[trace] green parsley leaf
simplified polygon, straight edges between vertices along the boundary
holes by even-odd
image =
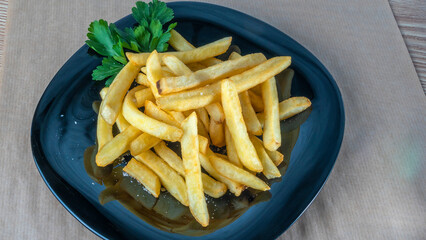
[[[109,57],[113,57],[116,60],[124,64],[127,63],[119,36],[115,33],[114,29],[116,29],[115,25],[113,24],[108,25],[106,21],[102,19],[98,21],[93,21],[90,25],[89,32],[86,36],[90,39],[86,41],[87,45],[101,55]]]
[[[136,2],[136,7],[132,7],[132,14],[135,19],[141,26],[148,27],[151,23],[155,19],[160,21],[161,25],[163,25],[168,22],[172,20],[174,16],[173,10],[167,7],[166,3],[157,0],[153,0],[153,1],[147,4],[141,1]]]
[[[124,65],[116,61],[114,58],[110,57],[104,57],[102,61],[102,64],[97,67],[93,72],[92,75],[92,79],[96,81],[104,80],[104,79],[109,77],[109,78],[105,84],[108,87],[115,77],[121,70],[124,66]]]
[[[135,52],[151,52],[154,50],[161,52],[167,51],[169,45],[167,43],[171,36],[170,31],[176,26],[176,22],[169,25],[166,31],[162,30],[164,25],[173,19],[174,15],[173,10],[167,7],[166,3],[154,0],[147,4],[140,1],[136,3],[136,7],[132,7],[132,14],[139,25],[132,28],[119,29],[112,23],[110,24],[106,21],[102,19],[92,22],[89,27],[88,39],[86,43],[88,46],[104,57],[101,65],[96,68],[92,74],[92,78],[97,81],[107,79],[106,86],[110,85],[118,73],[127,62],[124,52],[125,49]]]

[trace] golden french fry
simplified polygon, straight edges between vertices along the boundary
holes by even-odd
[[[252,142],[261,161],[263,167],[263,171],[262,173],[269,179],[271,179],[276,178],[281,176],[279,169],[278,169],[265,150],[264,146],[262,141],[253,135],[250,135],[250,139]]]
[[[128,163],[123,169],[123,171],[127,173],[141,183],[154,197],[158,198],[159,194],[160,194],[161,184],[159,179],[157,175],[150,169],[142,163],[132,158]]]
[[[224,62],[219,59],[215,58],[209,58],[207,59],[199,62],[202,64],[206,66],[207,67],[208,67]]]
[[[176,127],[162,122],[147,116],[138,109],[135,103],[134,93],[139,90],[141,90],[136,87],[130,90],[125,98],[122,111],[123,115],[129,123],[136,127],[142,131],[158,138],[174,142],[179,140],[183,134],[182,130]]]
[[[182,122],[182,128],[184,132],[181,141],[182,157],[185,173],[185,179],[187,188],[189,203],[189,207],[192,214],[199,223],[204,227],[208,226],[209,222],[209,215],[204,194],[199,157],[199,148],[197,124],[197,117],[195,112],[194,112]]]
[[[181,175],[185,177],[185,174],[182,160],[174,151],[167,147],[166,143],[162,140],[160,143],[154,146],[154,149],[157,155],[161,157],[164,161],[168,163],[168,165]]]
[[[102,100],[104,99],[108,91],[109,87],[105,87],[101,89],[100,93],[99,93]]]
[[[113,125],[120,111],[122,105],[123,99],[139,71],[139,66],[136,64],[128,62],[118,74],[115,78],[113,82],[110,86],[107,94],[102,102],[99,112],[100,112],[105,121],[111,125]]]
[[[185,116],[182,112],[170,111],[167,112],[177,121],[181,123],[186,117]]]
[[[243,167],[239,159],[238,155],[236,151],[235,145],[233,141],[232,137],[226,124],[225,127],[225,137],[227,154],[229,161],[235,165],[241,168]]]
[[[139,90],[135,92],[136,104],[137,108],[143,107],[145,103],[145,101],[149,100],[150,101],[154,101],[155,99],[150,88],[145,88],[140,90]]]
[[[276,81],[274,77],[262,83],[262,96],[264,104],[265,121],[264,128],[263,137],[263,141],[265,148],[271,151],[277,150],[281,145],[281,133],[279,111],[279,102]]]
[[[174,52],[160,53],[160,57],[165,54],[173,55],[180,59],[183,63],[187,64],[188,63],[199,62],[206,59],[214,57],[226,52],[229,47],[231,43],[232,39],[231,37],[227,37],[208,44],[201,47],[190,50],[178,52]],[[143,65],[147,64],[147,60],[149,56],[149,53],[135,53],[127,52],[126,55],[130,62],[134,62],[134,63],[142,66]]]
[[[180,51],[186,51],[191,50],[196,48],[184,38],[176,31],[175,30],[171,30],[170,32],[171,36],[169,40],[169,43],[175,50]],[[214,58],[210,58],[199,62],[206,66],[210,66],[222,62],[218,59]]]
[[[248,92],[250,100],[252,106],[256,113],[257,112],[263,112],[264,110],[264,105],[263,98],[260,96],[256,94],[251,90],[248,91]],[[257,85],[260,86],[262,85]]]
[[[148,87],[150,87],[150,86],[147,76],[143,73],[139,73],[136,78],[136,82],[141,85]]]
[[[201,121],[203,124],[205,128],[205,129],[209,129],[209,124],[210,120],[208,114],[208,113],[205,108],[198,108],[200,109],[195,109],[195,111],[199,120],[201,120]]]
[[[172,73],[176,75],[177,76],[187,75],[192,74],[192,71],[181,61],[175,56],[165,54],[162,58],[163,63],[172,71]]]
[[[96,164],[101,167],[106,166],[110,164],[122,154],[129,150],[130,142],[134,140],[141,132],[140,130],[130,125],[129,127],[109,141],[100,149],[96,155]]]
[[[150,150],[148,150],[136,156],[135,155],[135,159],[143,163],[151,169],[160,179],[161,184],[165,187],[168,192],[180,202],[187,207],[189,205],[188,196],[186,189],[185,183],[184,179],[163,160]]]
[[[279,103],[279,116],[280,120],[285,120],[298,114],[310,107],[311,103],[309,99],[305,97],[293,97],[288,99],[287,99]],[[264,119],[265,117],[263,112],[259,113],[256,113],[259,121],[263,128],[264,124]]]
[[[133,156],[139,155],[141,153],[150,149],[155,146],[160,142],[161,142],[161,139],[158,138],[151,135],[147,133],[142,133],[135,139],[131,142],[130,147],[130,151]]]
[[[182,36],[175,30],[171,30],[170,33],[171,36],[168,42],[175,50],[180,51],[186,51],[191,50],[196,48],[190,43]]]
[[[199,146],[199,150],[200,152],[205,154],[209,148],[209,142],[208,138],[205,137],[201,135],[198,135]]]
[[[98,115],[97,124],[97,133],[96,131],[97,136],[98,152],[105,144],[113,139],[112,129],[112,125],[108,124],[102,117],[99,113]]]
[[[209,127],[210,125],[209,133],[212,144],[218,147],[222,147],[225,146],[226,142],[225,143],[224,128],[224,123],[221,123],[217,122],[211,118]]]
[[[224,121],[225,117],[222,105],[220,103],[216,102],[211,104],[210,104],[205,107],[205,108],[210,116],[212,120],[217,121],[215,122],[221,123]]]
[[[246,70],[258,65],[266,60],[262,53],[258,53],[254,54],[250,54],[235,60],[229,60],[195,72],[186,75],[169,78],[161,78],[157,84],[158,91],[162,94],[166,94],[174,92],[178,92],[187,89],[208,84],[221,79],[238,74]]]
[[[122,114],[121,110],[119,114],[120,115],[118,115],[116,120],[116,124],[120,132],[122,132],[129,126],[131,125],[127,122],[127,121]]]
[[[200,108],[217,101],[220,101],[220,95],[221,91],[220,82],[217,82],[210,85],[191,90],[175,93],[174,93],[157,98],[157,103],[160,108],[168,110],[183,111]],[[255,67],[240,74],[228,78],[235,83],[237,91],[240,92],[245,91],[271,78],[289,66],[291,62],[291,57],[276,57],[270,59],[263,63],[262,63]]]
[[[197,122],[198,134],[208,139],[208,140],[210,139],[208,131],[206,129],[200,119],[198,119]]]
[[[180,128],[180,122],[176,121],[173,117],[161,109],[156,105],[150,101],[147,100],[145,103],[145,109],[144,113],[148,116],[165,123],[176,127],[179,128]]]
[[[205,68],[207,66],[205,66],[200,63],[189,63],[188,65],[187,63],[188,69],[189,67],[192,72],[196,72],[197,71]],[[204,61],[210,60],[208,59]]]
[[[209,173],[212,177],[219,181],[223,183],[227,186],[231,193],[238,197],[244,189],[244,185],[241,184],[227,178],[220,174],[212,165],[210,161],[206,155],[201,153],[199,155],[201,166],[202,164],[203,169]]]
[[[98,151],[109,141],[113,138],[112,129],[112,125],[108,124],[102,117],[100,113],[98,113],[97,126],[97,137]],[[101,99],[103,100],[105,97],[107,93],[108,89],[108,87],[104,87],[100,92]]]
[[[200,147],[200,152],[205,153],[207,148],[209,147],[209,135],[205,129],[203,125],[200,121],[200,119],[198,119],[198,124],[197,124],[199,135],[198,134],[198,139]],[[186,119],[185,115],[181,112],[170,111],[169,114],[180,124]],[[156,119],[165,122],[162,118],[158,118]],[[188,117],[190,113],[188,111]],[[192,110],[191,113],[193,112]]]
[[[278,151],[277,150],[273,151],[268,151],[270,150],[265,149],[266,152],[271,159],[275,165],[275,166],[279,166],[281,164],[284,159],[284,155]],[[262,143],[263,145],[263,142]]]
[[[248,91],[245,91],[241,93],[240,92],[239,97],[240,101],[242,110],[243,118],[246,124],[247,130],[250,133],[256,135],[262,135],[262,127],[251,104],[249,96]]]
[[[204,192],[205,193],[210,196],[214,198],[218,198],[222,196],[226,193],[227,189],[226,185],[224,183],[217,181],[206,174],[202,173],[202,180],[203,184]]]
[[[155,49],[149,56],[146,61],[147,69],[147,78],[154,97],[159,97],[159,92],[157,88],[157,82],[163,77],[159,55]]]
[[[292,97],[290,98],[285,100],[279,103],[279,116],[280,120],[284,120],[296,115],[302,112],[311,106],[311,102],[308,98],[304,97]]]
[[[226,120],[226,123],[233,139],[236,147],[237,153],[242,164],[248,169],[257,172],[261,172],[263,168],[260,161],[258,157],[255,149],[249,138],[244,120],[242,114],[241,106],[239,100],[237,91],[235,85],[232,81],[228,80],[223,80],[221,86],[222,98],[222,102]]]
[[[182,159],[172,150],[166,146],[166,143],[162,141],[154,147],[156,153],[165,161],[177,172],[184,177],[185,175]],[[222,196],[227,190],[226,185],[213,179],[206,174],[202,173],[202,180],[203,184],[204,192],[210,196],[217,198]],[[203,137],[198,136],[200,141]]]
[[[173,77],[175,76],[167,66],[161,66],[161,69],[163,73],[163,77]],[[141,68],[141,72],[146,75],[148,71],[146,66]]]
[[[232,181],[238,182],[254,189],[257,189],[263,191],[269,190],[271,188],[267,184],[257,177],[249,172],[248,172],[217,156],[213,154],[208,155],[208,156],[211,163],[216,170],[221,174],[229,179],[234,180]]]
[[[238,53],[234,51],[235,52],[233,52],[230,54],[228,59],[231,60],[233,60],[241,58],[242,56]]]

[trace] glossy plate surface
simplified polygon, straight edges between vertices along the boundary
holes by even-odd
[[[199,46],[226,36],[233,36],[233,43],[241,48],[243,54],[263,52],[268,58],[279,55],[292,57],[292,68],[296,72],[292,86],[292,96],[309,96],[313,105],[313,109],[308,119],[300,128],[299,137],[291,155],[290,164],[281,182],[273,183],[271,190],[272,197],[269,201],[260,203],[252,207],[240,217],[229,225],[203,237],[203,239],[273,239],[290,227],[309,205],[321,189],[331,171],[339,152],[344,130],[344,113],[341,95],[335,82],[327,70],[309,51],[282,32],[259,20],[234,10],[210,4],[189,2],[176,2],[167,4],[175,11],[175,19],[178,23],[177,30],[193,44]],[[42,177],[52,192],[68,211],[84,225],[100,237],[111,239],[188,239],[192,237],[162,231],[141,220],[115,201],[102,206],[97,199],[104,187],[93,182],[84,170],[83,155],[86,148],[95,143],[96,115],[92,109],[92,102],[99,99],[98,93],[102,85],[91,80],[91,72],[102,61],[99,57],[89,54],[87,46],[82,46],[64,65],[55,76],[45,91],[35,112],[31,132],[31,142],[34,159]],[[116,23],[119,28],[134,25],[134,19],[129,15]]]

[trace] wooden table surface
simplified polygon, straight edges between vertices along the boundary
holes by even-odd
[[[409,52],[418,75],[423,90],[426,94],[426,0],[389,0],[389,2]],[[7,18],[8,0],[0,0],[0,72],[2,72],[3,60],[3,53],[6,30]]]

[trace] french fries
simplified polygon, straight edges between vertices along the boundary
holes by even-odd
[[[193,72],[181,61],[175,56],[173,55],[167,55],[167,54],[162,57],[163,64],[164,63],[172,72],[172,73],[176,75],[176,76],[189,75]]]
[[[278,166],[282,163],[284,159],[284,155],[281,153],[275,150],[276,151],[270,151],[266,149],[265,150],[266,152],[269,156],[276,166]]]
[[[208,155],[208,156],[211,163],[216,170],[221,174],[229,179],[234,180],[232,181],[238,182],[254,189],[257,189],[263,191],[269,190],[270,188],[266,183],[252,174],[215,155],[213,154]]]
[[[262,135],[263,132],[262,127],[251,104],[249,96],[248,91],[245,91],[241,93],[240,92],[239,97],[240,101],[242,110],[243,118],[246,124],[247,130],[250,133],[254,135]]]
[[[99,112],[98,114],[97,125],[97,139],[98,151],[109,141],[113,138],[112,129],[112,125],[108,124],[102,117]],[[105,97],[107,93],[108,89],[108,87],[104,87],[100,92],[101,99],[103,100]]]
[[[230,162],[237,166],[241,168],[243,167],[236,151],[236,148],[231,135],[227,126],[225,126],[225,135],[227,154],[228,158]]]
[[[164,141],[162,141],[154,147],[156,153],[164,160],[177,172],[182,176],[185,176],[185,173],[182,160],[174,151],[167,147]],[[227,188],[225,184],[217,181],[202,172],[202,180],[204,192],[210,196],[216,198],[223,196],[227,192]],[[198,136],[200,141],[200,136]]]
[[[209,133],[209,134],[212,144],[216,146],[221,147],[225,146],[226,142],[225,143],[224,124],[222,123],[217,122],[211,118],[210,117],[210,121],[209,128],[210,126]]]
[[[123,169],[123,171],[127,173],[134,178],[144,185],[147,190],[155,197],[157,198],[159,196],[160,192],[161,184],[159,179],[157,175],[150,169],[142,163],[132,158]]]
[[[196,48],[190,43],[175,30],[171,30],[170,32],[171,36],[168,42],[175,50],[180,51],[186,51],[191,50]]]
[[[266,60],[263,54],[258,53],[256,54],[250,54],[245,56],[238,59],[225,61],[207,68],[191,73],[189,69],[189,73],[182,76],[167,78],[163,78],[157,83],[157,87],[161,95],[162,94],[167,94],[172,92],[176,92],[195,87],[208,84],[213,82],[219,79],[221,79],[238,74],[246,70],[258,65]]]
[[[305,97],[292,97],[290,98],[285,100],[279,103],[279,119],[281,120],[285,120],[298,114],[302,112],[311,106],[311,103],[309,99]],[[262,111],[262,113],[257,113],[257,117],[262,127],[264,126],[265,119],[265,115]]]
[[[187,51],[195,49],[195,47],[184,38],[176,31],[175,30],[171,30],[170,32],[171,36],[169,40],[169,43],[175,50],[180,51]],[[221,62],[219,59],[214,58],[211,58],[204,60],[199,63],[194,62],[202,66],[200,69],[204,68],[204,66],[211,66],[217,64]],[[194,71],[194,68],[190,70]]]
[[[144,88],[135,92],[135,94],[136,104],[137,108],[143,107],[146,101],[154,101],[155,99],[150,88]]]
[[[209,129],[209,124],[210,120],[208,114],[208,113],[205,108],[200,108],[195,110],[198,118],[203,124],[205,128],[205,129]]]
[[[250,101],[255,112],[263,112],[264,110],[263,98],[255,93],[251,90],[248,91]],[[258,85],[256,86],[260,86],[262,85]],[[252,89],[254,89],[253,87]],[[261,88],[260,89],[261,91]]]
[[[148,87],[150,87],[150,86],[147,76],[143,73],[139,73],[137,76],[136,81],[138,84]]]
[[[155,146],[160,142],[161,142],[161,139],[158,138],[147,133],[142,133],[135,139],[131,142],[130,147],[130,151],[133,156],[138,155],[143,152],[148,150]]]
[[[163,74],[159,57],[159,55],[155,49],[149,56],[147,59],[146,63],[147,67],[147,78],[154,97],[158,97],[159,96],[159,92],[157,86],[157,82],[162,78]]]
[[[139,71],[139,65],[129,62],[123,68],[118,74],[115,78],[113,82],[110,86],[104,100],[103,100],[99,111],[101,115],[107,123],[111,125],[114,124],[117,117],[120,111],[122,104],[123,99]]]
[[[206,86],[194,89],[170,94],[157,98],[157,103],[160,108],[167,110],[184,111],[203,107],[216,101],[220,101],[220,94],[221,92],[220,81]],[[235,83],[237,92],[245,91],[271,78],[289,66],[291,62],[291,57],[274,57],[260,64],[259,65],[244,72],[228,78]]]
[[[137,87],[130,91],[125,98],[123,105],[123,115],[129,123],[136,127],[142,131],[147,133],[158,138],[174,142],[179,140],[183,134],[182,130],[174,126],[161,122],[146,115],[137,109],[135,102],[134,92],[141,89],[137,89]]]
[[[163,122],[176,127],[179,128],[181,124],[177,120],[167,113],[161,109],[151,101],[147,100],[145,103],[145,110],[144,112],[146,115],[155,119]]]
[[[234,141],[239,143],[235,145],[240,160],[245,167],[250,170],[257,172],[261,172],[263,169],[262,165],[258,157],[255,149],[249,138],[246,126],[243,119],[241,107],[239,100],[237,91],[235,85],[232,81],[228,80],[224,80],[221,85],[222,99],[223,107],[228,128]]]
[[[188,63],[199,62],[219,55],[225,52],[229,47],[231,43],[232,39],[230,36],[225,38],[221,39],[201,47],[190,50],[178,52],[174,52],[160,53],[159,56],[161,57],[165,54],[174,55],[184,63],[186,64]],[[141,66],[147,65],[147,60],[150,54],[148,53],[135,53],[127,52],[126,55],[129,61]]]
[[[100,149],[96,155],[96,164],[102,167],[106,166],[110,164],[122,154],[129,150],[129,146],[131,141],[137,137],[141,132],[140,130],[130,125],[129,127],[109,141]]]
[[[104,99],[108,91],[109,87],[105,87],[101,89],[100,93],[99,93],[102,100]]]
[[[202,178],[204,193],[214,198],[219,198],[225,194],[227,192],[227,188],[225,184],[221,182],[217,181],[211,177],[206,174],[202,173]]]
[[[182,122],[182,128],[184,131],[181,142],[182,148],[182,158],[184,167],[186,184],[187,188],[189,203],[189,207],[192,214],[199,223],[204,227],[208,226],[209,222],[209,215],[205,198],[204,193],[201,174],[201,168],[199,158],[199,149],[197,123],[197,117],[195,112],[194,112]]]
[[[223,123],[223,122],[225,119],[225,117],[222,105],[220,103],[216,102],[217,103],[213,103],[206,106],[205,108],[210,116],[213,120],[219,123]]]
[[[275,78],[274,77],[262,83],[262,96],[264,104],[265,118],[264,130],[263,135],[263,141],[265,148],[271,151],[277,150],[281,145],[281,134],[279,112],[279,104],[278,95]]]
[[[224,124],[223,124],[225,117],[222,106],[221,104],[216,102],[206,106],[205,108],[210,116],[209,132],[210,138],[212,142],[213,145],[220,147],[224,146],[226,144],[225,140],[224,129]]]
[[[183,205],[188,207],[197,222],[205,228],[209,225],[210,219],[205,194],[215,198],[221,198],[227,191],[238,197],[247,187],[266,192],[271,187],[257,176],[262,173],[268,180],[282,176],[278,167],[284,161],[284,155],[277,150],[281,144],[280,120],[289,118],[311,107],[311,102],[306,97],[295,97],[279,102],[275,75],[286,69],[291,63],[291,57],[275,57],[268,60],[261,52],[242,56],[235,52],[231,53],[227,62],[214,58],[228,51],[232,39],[228,37],[197,48],[190,43],[174,30],[171,30],[169,43],[177,52],[126,53],[129,62],[120,72],[109,88],[104,88],[99,93],[102,99],[98,116],[97,129],[98,151],[96,155],[96,164],[101,167],[113,164],[115,160],[128,151],[133,157],[126,163],[127,156],[120,163],[120,168],[144,186],[155,198],[164,199],[161,190],[165,189]],[[286,80],[278,84],[289,89],[294,72],[287,69],[284,74]],[[180,142],[182,158],[173,150],[176,145],[167,146],[168,142]],[[210,150],[225,146],[226,155]],[[121,131],[113,137],[113,124]],[[139,85],[129,89],[134,81]],[[183,212],[172,219],[184,216]],[[163,205],[157,204],[156,208],[161,209]],[[257,137],[263,135],[263,140]]]
[[[203,169],[205,170],[213,177],[217,180],[223,183],[227,186],[231,193],[238,197],[242,192],[245,188],[244,185],[243,185],[232,180],[227,178],[219,173],[212,165],[210,161],[206,155],[201,153],[199,155],[200,162]]]
[[[174,170],[162,159],[155,154],[150,150],[144,152],[139,155],[135,156],[135,159],[143,163],[150,168],[153,172],[157,174],[160,179],[161,184],[166,188],[169,193],[185,206],[189,205],[188,195],[187,193],[184,179]]]
[[[263,167],[263,169],[262,173],[269,179],[271,179],[276,178],[281,176],[279,169],[277,168],[275,164],[267,153],[265,149],[261,140],[256,137],[252,135],[251,134],[250,139],[254,146],[261,162]]]
[[[185,119],[185,115],[181,112],[172,111],[168,111],[168,112],[176,121],[181,122]]]
[[[116,123],[115,123],[117,126],[120,132],[122,132],[129,126],[131,125],[127,122],[127,121],[122,114],[121,110],[118,116],[117,115]]]
[[[287,99],[279,103],[279,116],[280,120],[284,120],[294,116],[302,112],[311,106],[311,103],[309,99],[305,97],[294,97]]]

